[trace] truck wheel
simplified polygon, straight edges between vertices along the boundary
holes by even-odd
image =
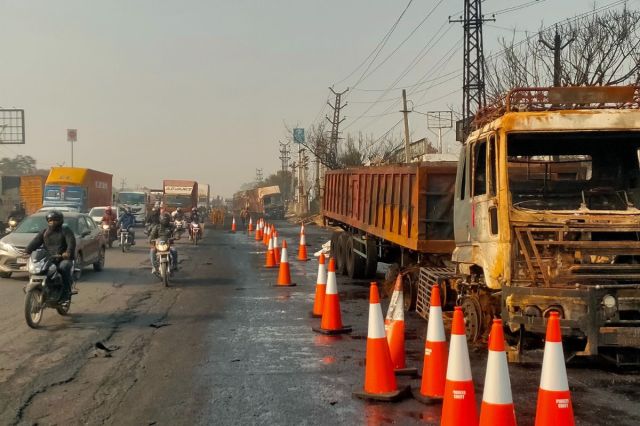
[[[347,232],[343,232],[339,235],[337,247],[336,254],[336,275],[345,275],[347,272],[346,266],[347,262],[347,242],[350,237]]]
[[[338,250],[339,240],[341,232],[336,231],[332,233],[331,239],[330,256],[334,258],[334,260],[337,258],[337,254]]]
[[[482,310],[481,308],[479,299],[474,295],[467,295],[462,298],[461,306],[463,310],[465,322],[465,329],[467,340],[470,342],[475,342],[482,336],[483,332]]]
[[[375,240],[371,239],[366,239],[366,253],[367,257],[365,262],[364,273],[365,278],[375,278],[377,271],[378,256],[377,253],[377,244]]]
[[[359,255],[353,250],[359,245],[354,242],[354,238],[350,236],[346,242],[346,247],[345,251],[346,263],[347,275],[352,279],[356,279],[363,278],[365,269],[366,260]]]

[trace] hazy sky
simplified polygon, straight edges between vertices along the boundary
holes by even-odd
[[[66,128],[77,128],[79,141],[75,150],[75,165],[114,173],[114,186],[124,177],[129,185],[160,186],[162,178],[193,179],[212,185],[212,194],[232,195],[242,183],[252,180],[258,167],[267,175],[279,169],[278,141],[286,138],[284,125],[306,127],[323,117],[330,84],[339,90],[356,85],[347,97],[343,127],[348,132],[362,131],[379,138],[400,119],[399,88],[423,82],[409,89],[409,98],[419,112],[461,107],[461,63],[461,24],[448,24],[447,16],[461,13],[463,0],[414,0],[362,81],[357,83],[370,61],[346,78],[366,59],[398,18],[409,0],[179,0],[172,1],[150,0],[7,0],[1,2],[0,17],[1,50],[0,106],[26,109],[26,145],[0,145],[0,156],[33,155],[41,168],[70,162],[70,149],[66,139]],[[485,16],[497,11],[497,21],[484,27],[486,54],[497,48],[497,38],[502,36],[523,38],[525,33],[593,8],[617,2],[610,0],[548,0],[511,12],[504,9],[532,2],[528,0],[487,0],[482,4]],[[410,115],[413,140],[428,135],[423,115]],[[640,0],[629,0],[629,7],[640,7]],[[415,33],[391,55],[415,28]]]

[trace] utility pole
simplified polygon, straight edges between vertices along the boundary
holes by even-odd
[[[463,92],[462,119],[461,128],[457,130],[457,139],[463,141],[470,132],[472,115],[486,106],[486,99],[484,74],[485,70],[483,50],[483,40],[482,23],[488,21],[495,21],[494,17],[486,20],[482,14],[481,7],[482,0],[464,0],[464,16],[454,20],[449,17],[449,23],[463,23],[464,34]]]
[[[340,110],[348,105],[346,102],[343,106],[341,103],[341,96],[348,92],[349,88],[343,91],[338,93],[333,90],[330,86],[329,89],[335,96],[335,101],[333,106],[328,101],[327,103],[333,110],[333,120],[325,117],[332,125],[330,143],[327,152],[326,163],[332,168],[337,168],[337,159],[339,132],[339,126],[345,118],[340,119]]]
[[[410,162],[410,151],[409,153],[410,142],[409,138],[410,138],[409,132],[408,113],[411,111],[408,111],[407,107],[406,90],[404,89],[402,90],[403,104],[403,108],[402,112],[404,116],[404,120],[405,142],[405,162],[408,163]]]
[[[124,191],[126,183],[126,179],[124,178],[122,178],[120,182],[121,184],[121,191]]]
[[[285,143],[279,142],[280,146],[280,155],[279,159],[281,160],[282,176],[283,187],[282,190],[284,195],[288,200],[289,194],[288,190],[289,186],[289,182],[287,177],[289,160],[291,159],[290,155],[289,142]]]
[[[292,200],[295,204],[296,201],[295,192],[295,183],[296,177],[295,172],[298,167],[298,165],[294,160],[291,164],[291,190],[292,188],[291,194],[292,196]]]
[[[258,182],[262,182],[263,178],[263,169],[259,168],[261,169],[256,168],[255,170],[256,172],[256,181]]]
[[[556,88],[561,86],[561,74],[562,72],[561,55],[562,50],[575,40],[575,36],[573,36],[563,44],[560,35],[558,31],[558,27],[556,24],[555,29],[554,43],[552,44],[543,39],[542,33],[539,34],[539,42],[545,46],[549,49],[553,51],[554,55],[554,67],[553,84]]]

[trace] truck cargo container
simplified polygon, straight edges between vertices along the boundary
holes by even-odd
[[[210,201],[210,184],[198,184],[198,208],[202,207],[207,211],[211,208]]]
[[[163,180],[163,206],[169,213],[179,207],[186,211],[190,211],[192,207],[197,207],[198,199],[198,185],[196,181],[190,180]]]
[[[81,212],[88,212],[92,207],[112,205],[112,175],[110,174],[86,168],[58,167],[52,167],[45,183],[43,202],[43,207],[68,207],[76,209]]]
[[[233,198],[233,209],[235,214],[239,214],[240,210],[247,208],[252,217],[264,217],[272,219],[284,219],[284,205],[279,186],[274,186],[262,187],[244,191],[237,192]]]
[[[27,215],[33,214],[41,208],[43,204],[43,198],[45,177],[40,175],[29,175],[20,177],[20,197],[25,209]]]

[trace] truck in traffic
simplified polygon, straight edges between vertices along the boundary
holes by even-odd
[[[207,212],[209,211],[211,206],[210,203],[210,184],[198,184],[198,208],[203,208]]]
[[[265,217],[269,219],[284,219],[284,203],[279,186],[272,186],[256,188],[249,190],[237,192],[233,198],[233,207],[234,213],[239,214],[239,211],[246,208],[253,217]]]
[[[41,175],[26,175],[24,176],[20,176],[20,187],[19,189],[21,202],[24,206],[27,215],[33,214],[41,208],[43,204],[43,198],[45,177]]]
[[[110,174],[86,168],[64,167],[52,167],[45,183],[43,202],[43,207],[67,207],[75,209],[81,212],[88,212],[92,207],[99,206],[107,206],[112,204],[112,175]]]
[[[475,128],[465,140],[457,164],[427,163],[347,169],[326,172],[323,216],[328,223],[341,227],[344,232],[335,232],[330,245],[339,271],[354,277],[374,275],[378,259],[392,264],[390,271],[403,272],[404,288],[411,296],[405,305],[414,305],[418,314],[427,319],[431,289],[439,285],[445,306],[462,305],[468,339],[477,340],[489,330],[492,317],[501,317],[515,344],[515,355],[521,355],[527,339],[543,337],[549,312],[558,312],[568,356],[597,356],[621,365],[640,365],[640,167],[640,89],[635,87],[571,87],[511,90],[502,103],[475,117]]]
[[[169,213],[179,207],[184,211],[188,211],[197,206],[198,202],[198,185],[196,181],[190,180],[163,180],[163,206]]]
[[[116,205],[121,208],[128,207],[135,217],[135,221],[140,224],[144,223],[147,216],[149,205],[149,195],[143,191],[121,191],[117,194],[116,201]]]

